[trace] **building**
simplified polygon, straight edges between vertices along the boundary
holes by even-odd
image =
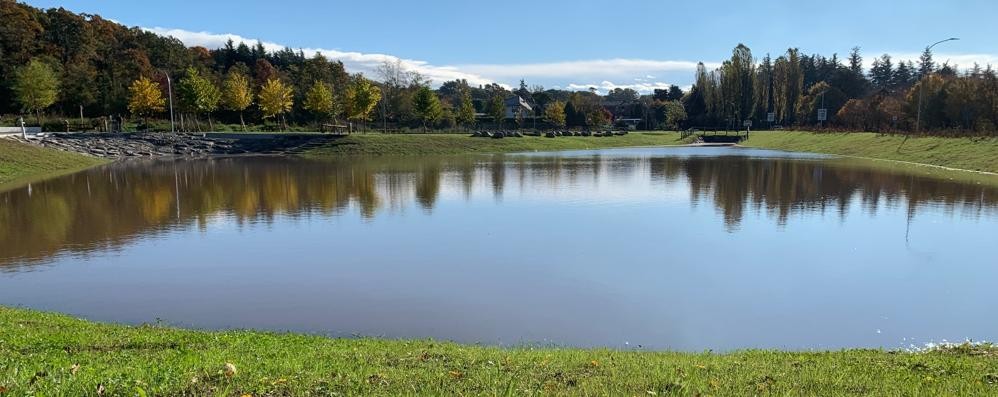
[[[532,116],[533,110],[531,106],[522,98],[515,95],[505,100],[505,119],[509,120],[512,119],[516,119],[519,117],[526,118]]]

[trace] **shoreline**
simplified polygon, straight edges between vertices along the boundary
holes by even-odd
[[[332,338],[300,334],[251,331],[200,331],[149,325],[131,326],[93,322],[61,314],[0,306],[0,369],[0,388],[14,394],[81,395],[103,388],[108,395],[135,394],[137,389],[152,395],[327,395],[336,393],[351,395],[447,394],[502,395],[538,394],[553,395],[691,395],[796,394],[804,391],[815,395],[864,394],[887,395],[989,395],[998,387],[998,347],[988,344],[953,345],[911,352],[870,349],[815,351],[745,350],[721,353],[562,348],[515,347],[505,348],[420,339]]]
[[[14,178],[0,182],[0,187],[7,189],[33,182],[84,170],[91,167],[130,158],[222,158],[236,156],[294,156],[313,159],[358,156],[391,155],[399,156],[488,154],[654,147],[723,147],[727,146],[833,155],[838,157],[940,171],[950,175],[940,175],[952,179],[966,179],[961,176],[984,178],[990,183],[998,183],[998,140],[982,143],[977,147],[966,145],[973,153],[963,154],[956,150],[952,162],[978,165],[977,169],[941,164],[935,153],[926,151],[908,157],[925,157],[925,162],[894,158],[890,155],[872,156],[861,153],[843,153],[864,149],[855,147],[844,148],[827,143],[833,139],[870,140],[873,133],[826,133],[760,131],[752,133],[749,140],[738,144],[694,144],[683,142],[676,132],[639,132],[613,137],[563,137],[555,138],[533,137],[497,139],[470,137],[465,134],[360,134],[343,137],[319,134],[291,133],[282,136],[270,133],[257,135],[272,139],[244,138],[255,134],[236,133],[230,138],[223,133],[212,133],[210,138],[197,134],[125,134],[53,134],[41,141],[24,142],[19,139],[4,138],[16,144],[35,148],[37,152],[70,159],[69,166],[44,167],[38,172],[19,171]],[[923,138],[911,138],[912,143],[922,139],[933,140],[932,144],[964,144],[967,138]],[[897,142],[901,137],[879,136],[875,139]],[[960,156],[976,158],[962,160]],[[994,148],[995,154],[986,152]],[[90,160],[80,160],[84,155]]]

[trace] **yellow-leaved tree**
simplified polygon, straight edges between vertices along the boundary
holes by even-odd
[[[303,102],[303,107],[315,115],[319,122],[322,122],[329,117],[335,115],[335,102],[332,90],[327,84],[317,80],[308,91]]]
[[[560,101],[554,101],[546,105],[544,112],[544,119],[558,127],[564,127],[566,123],[565,103]]]
[[[293,93],[292,89],[276,78],[271,78],[262,86],[258,95],[258,103],[264,119],[271,118],[280,115],[281,119],[282,131],[286,128],[286,121],[283,114],[290,111],[293,105]]]
[[[371,113],[381,99],[381,90],[376,86],[362,76],[357,76],[346,90],[347,119],[357,121],[367,121]]]
[[[143,76],[131,84],[129,88],[130,96],[128,106],[129,111],[133,114],[143,118],[143,124],[145,124],[145,117],[165,110],[166,101],[163,97],[159,84]]]
[[[223,106],[230,111],[234,111],[239,113],[241,126],[245,132],[246,127],[243,116],[243,112],[252,104],[253,94],[248,79],[245,74],[231,69],[227,74],[223,83],[222,98]]]

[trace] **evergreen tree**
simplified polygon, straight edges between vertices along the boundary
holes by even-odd
[[[930,48],[926,47],[919,59],[918,72],[918,78],[920,79],[925,76],[932,74],[935,70],[935,64],[933,60],[933,55]]]
[[[852,47],[849,58],[849,70],[856,74],[860,75],[864,75],[863,69],[863,59],[860,52],[860,47]]]
[[[875,88],[883,90],[891,88],[894,80],[894,71],[891,57],[887,54],[883,54],[882,56],[874,61],[869,73],[871,82]]]

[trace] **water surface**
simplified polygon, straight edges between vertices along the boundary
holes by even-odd
[[[0,193],[0,304],[64,312],[96,320],[132,323],[157,322],[195,328],[247,328],[299,331],[338,336],[426,337],[498,345],[530,344],[683,350],[759,348],[820,349],[847,347],[899,347],[941,340],[996,339],[998,300],[998,188],[931,178],[882,167],[870,168],[820,156],[731,148],[654,148],[496,156],[380,158],[316,161],[273,157],[133,162],[114,164]]]

